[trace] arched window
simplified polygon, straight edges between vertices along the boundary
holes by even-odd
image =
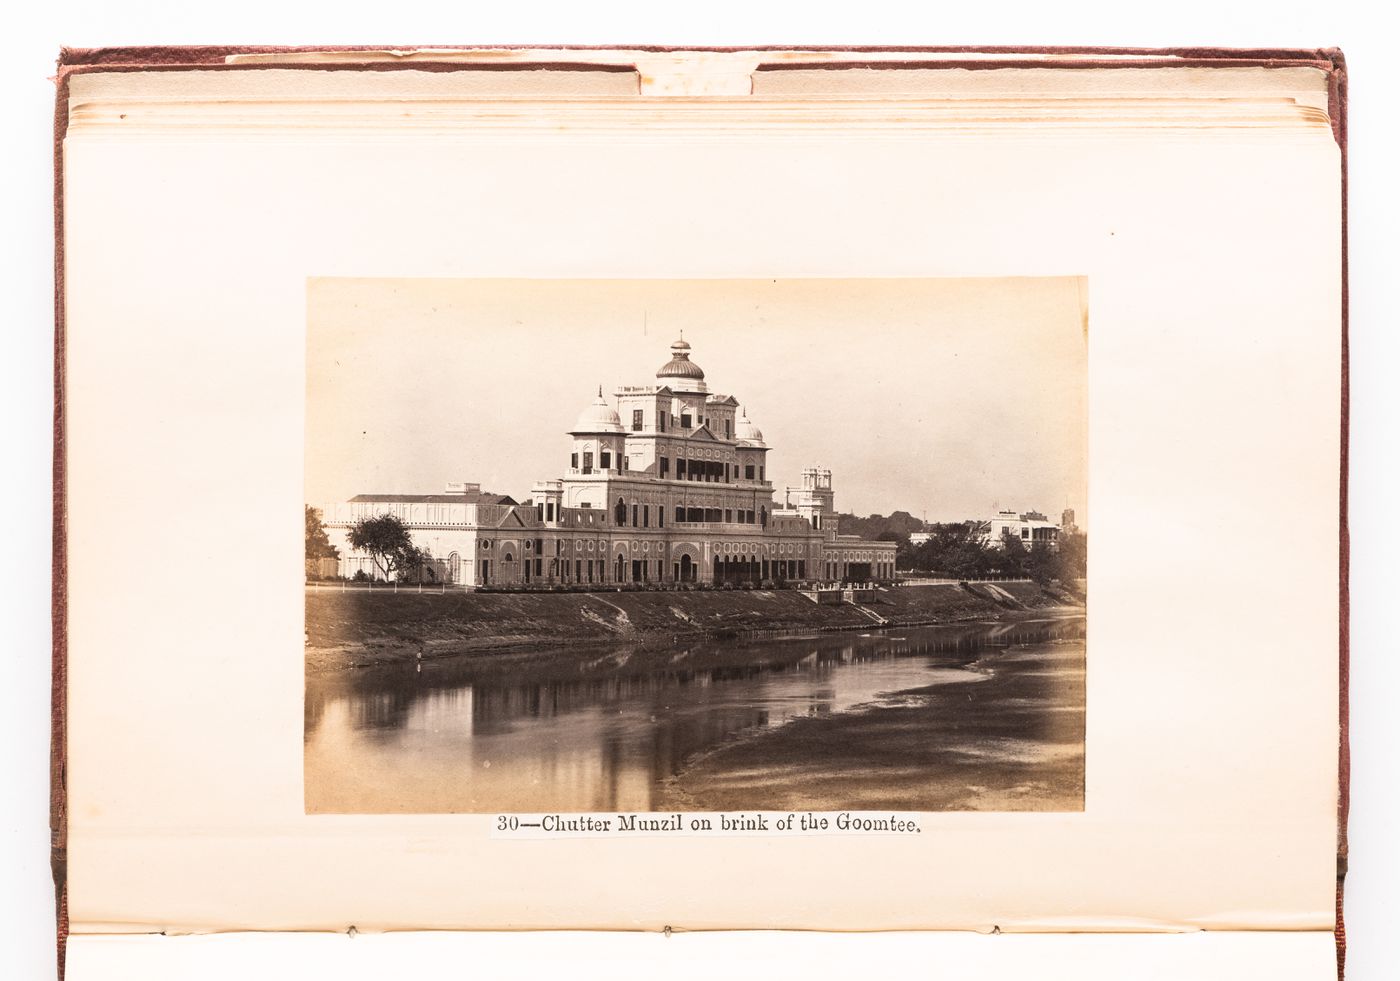
[[[619,498],[615,507],[615,519],[618,526],[624,525],[626,521],[627,511],[625,503],[623,499]]]

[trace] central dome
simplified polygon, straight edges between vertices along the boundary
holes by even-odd
[[[671,359],[658,370],[656,376],[658,380],[677,379],[703,383],[705,376],[703,369],[697,364],[691,361],[689,353],[690,346],[682,337],[671,345]]]

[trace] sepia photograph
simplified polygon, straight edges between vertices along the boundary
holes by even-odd
[[[312,279],[307,286],[304,808],[312,814],[786,810],[1077,811],[1084,809],[1087,513],[1087,281],[1076,277],[988,279],[570,280]]]

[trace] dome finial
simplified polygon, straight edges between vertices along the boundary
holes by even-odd
[[[603,385],[599,384],[598,389],[598,398],[600,399],[603,397],[602,386]]]
[[[657,378],[679,391],[704,392],[704,371],[690,359],[690,345],[684,340],[682,332],[680,337],[670,345],[671,359],[657,371]]]

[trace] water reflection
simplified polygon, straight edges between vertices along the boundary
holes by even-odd
[[[542,651],[529,655],[462,658],[308,679],[306,702],[305,761],[307,810],[314,812],[582,811],[651,810],[663,784],[688,761],[738,736],[800,716],[849,711],[894,692],[941,683],[975,681],[987,670],[977,659],[990,648],[1083,637],[1083,619],[1031,623],[922,628],[863,636],[844,634],[749,643],[709,643],[660,651],[623,647],[595,652]]]

